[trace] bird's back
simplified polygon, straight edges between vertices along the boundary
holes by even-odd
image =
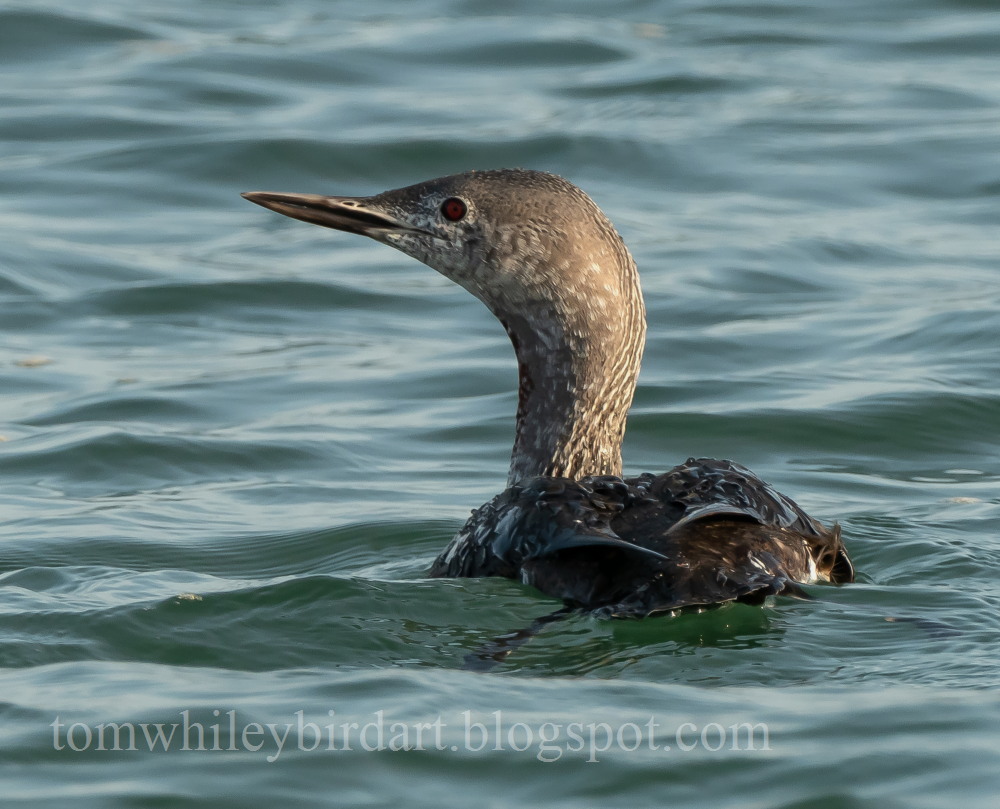
[[[538,477],[513,486],[476,511],[431,568],[431,576],[504,576],[517,579],[569,604],[612,616],[636,616],[734,601],[759,602],[769,595],[802,593],[797,584],[819,581],[851,582],[854,573],[841,541],[838,527],[827,529],[744,467],[727,461],[691,459],[666,473],[627,479],[608,476],[577,479]]]

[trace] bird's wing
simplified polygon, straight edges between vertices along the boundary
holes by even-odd
[[[637,615],[735,600],[758,600],[772,594],[802,594],[796,583],[815,581],[819,562],[821,577],[850,582],[853,573],[835,527],[831,532],[742,466],[727,461],[692,459],[666,473],[625,480],[610,476],[574,480],[546,477],[528,480],[510,488],[476,511],[433,565],[429,575],[441,577],[503,576],[517,579],[567,603],[616,615]]]
[[[648,563],[671,561],[654,549],[622,539],[610,528],[610,520],[622,510],[631,490],[619,478],[604,478],[596,480],[615,482],[616,488],[596,487],[592,481],[575,481],[561,478],[539,477],[510,488],[476,511],[432,566],[430,575],[438,577],[502,576],[524,579],[520,572],[526,562],[554,557],[564,551],[603,548],[627,552],[646,559]]]
[[[823,526],[811,518],[793,501],[775,490],[745,467],[727,460],[690,458],[684,463],[659,476],[645,475],[627,482],[633,485],[646,489],[652,498],[674,504],[681,512],[670,528],[671,531],[679,531],[691,523],[707,519],[721,519],[744,520],[815,536],[825,533]]]

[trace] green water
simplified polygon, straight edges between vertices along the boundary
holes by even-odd
[[[1000,71],[1000,15],[992,2],[655,2],[620,4],[244,2],[94,3],[0,1],[0,738],[3,807],[660,806],[813,809],[995,807],[1000,787],[1000,585],[1000,351]],[[550,626],[491,673],[461,671],[462,657],[490,638],[524,626],[558,605],[513,582],[426,580],[423,572],[470,511],[503,488],[516,403],[514,362],[504,333],[478,302],[425,267],[374,243],[284,219],[245,204],[238,192],[257,189],[361,195],[464,169],[519,165],[561,173],[587,190],[617,224],[639,262],[650,317],[649,341],[624,453],[627,472],[661,471],[691,455],[728,457],[748,465],[823,520],[840,522],[860,580],[851,586],[813,588],[816,599],[625,623],[578,617]]]

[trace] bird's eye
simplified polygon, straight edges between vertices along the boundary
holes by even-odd
[[[460,221],[467,214],[467,206],[465,202],[458,198],[452,197],[445,200],[441,205],[440,210],[445,219],[454,222]]]

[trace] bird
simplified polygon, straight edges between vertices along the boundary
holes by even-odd
[[[646,316],[636,263],[611,221],[584,191],[559,175],[528,169],[490,169],[450,175],[369,196],[335,196],[257,191],[242,194],[247,200],[294,219],[374,239],[424,263],[476,296],[502,324],[512,344],[518,367],[518,406],[506,489],[473,513],[429,568],[430,578],[505,577],[530,585],[572,609],[610,618],[633,618],[711,608],[731,602],[762,604],[770,595],[808,597],[801,584],[852,582],[855,574],[836,523],[828,528],[742,465],[726,460],[693,457],[663,473],[623,477],[621,451],[627,416],[635,391],[645,340]]]

